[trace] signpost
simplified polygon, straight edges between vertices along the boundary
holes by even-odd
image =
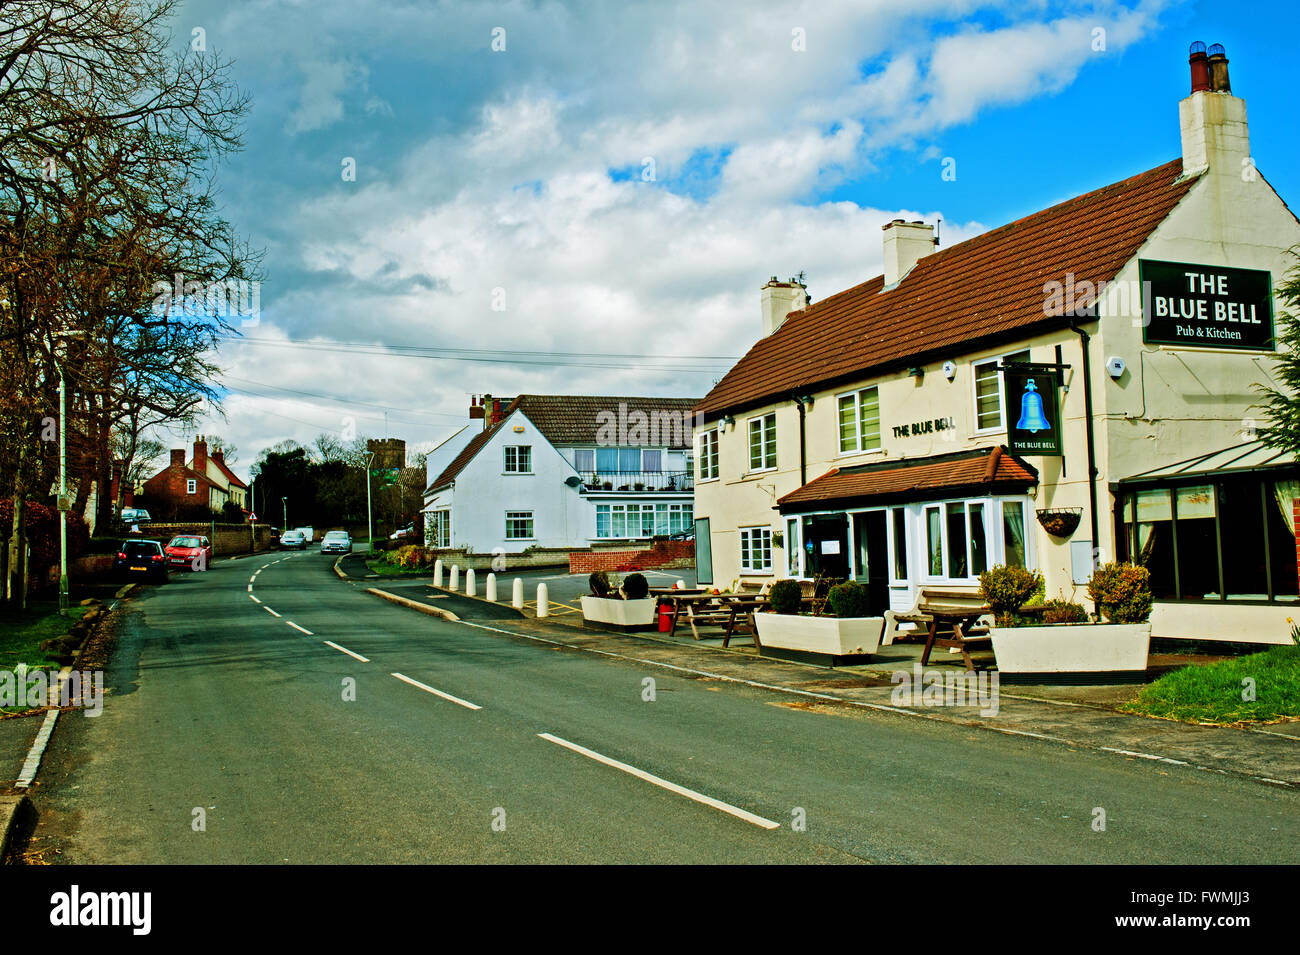
[[[1139,269],[1144,295],[1144,339],[1146,343],[1183,347],[1275,351],[1271,275],[1269,271],[1140,259]]]

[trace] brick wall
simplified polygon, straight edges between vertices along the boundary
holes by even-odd
[[[570,552],[569,557],[570,573],[590,573],[598,570],[622,572],[655,568],[684,567],[693,567],[695,551],[694,541],[658,541],[650,549],[594,550],[587,552]]]
[[[194,535],[207,537],[212,541],[214,556],[231,555],[268,549],[271,544],[270,526],[263,524],[255,525],[254,534],[250,535],[249,525],[194,522],[186,523],[154,523],[141,526],[142,537],[161,539],[164,543],[177,535]]]

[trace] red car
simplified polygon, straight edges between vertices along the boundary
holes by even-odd
[[[170,568],[188,567],[194,570],[208,570],[213,558],[213,550],[208,538],[200,536],[179,536],[172,539],[164,549],[166,565]]]

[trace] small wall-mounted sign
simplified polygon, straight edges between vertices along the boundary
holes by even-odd
[[[928,419],[923,421],[892,427],[892,433],[894,437],[899,438],[936,433],[955,429],[954,419],[950,417],[935,419]]]
[[[515,433],[523,433],[525,429],[523,425],[517,425],[512,427]]]

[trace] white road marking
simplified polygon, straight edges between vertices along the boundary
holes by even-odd
[[[246,590],[250,593],[252,592],[253,588],[251,583],[249,584],[248,584]]]
[[[325,640],[324,643],[329,646],[354,658],[361,662],[370,662],[369,659],[329,640]]]
[[[249,593],[250,599],[259,604],[261,604],[261,600],[254,595],[250,594]]]
[[[250,577],[249,582],[251,584],[255,582],[257,575],[256,573]]]
[[[269,607],[264,606],[264,609],[269,613],[278,618],[282,616],[281,615]]]
[[[298,625],[290,620],[286,620],[287,625],[305,634],[310,635],[314,635],[312,632]]]
[[[702,804],[729,814],[764,829],[771,830],[780,828],[781,824],[671,782],[662,778],[548,733],[538,733],[539,737],[575,752],[588,758],[619,770],[647,782]]]
[[[47,711],[45,719],[34,740],[15,784],[15,788],[28,788],[35,778],[45,749],[51,736],[60,711],[55,708]]]
[[[482,707],[446,693],[394,671],[390,675],[404,682],[444,699],[472,710],[480,710]]]

